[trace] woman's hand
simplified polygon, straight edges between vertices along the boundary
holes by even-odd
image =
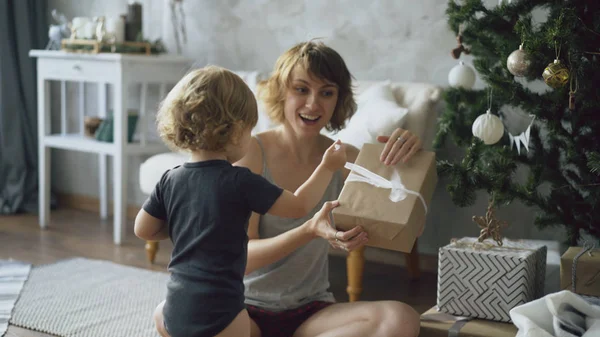
[[[309,229],[314,236],[324,238],[329,241],[330,245],[335,248],[350,251],[361,247],[368,242],[368,238],[367,233],[359,226],[353,228],[347,231],[341,231],[334,229],[331,223],[330,214],[333,209],[339,205],[339,201],[331,201],[324,204],[320,211],[316,213],[310,221],[306,223],[309,227]]]
[[[381,154],[380,159],[385,165],[395,165],[401,161],[404,163],[408,161],[414,154],[420,150],[422,146],[422,142],[419,137],[410,132],[410,131],[399,128],[393,132],[391,136],[378,136],[377,140],[382,143],[386,143],[386,144]]]

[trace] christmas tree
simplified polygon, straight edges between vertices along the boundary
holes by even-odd
[[[450,140],[464,151],[464,157],[454,161],[441,160],[438,164],[438,172],[449,179],[447,189],[456,205],[463,207],[474,204],[477,190],[487,191],[492,206],[497,207],[519,200],[536,212],[535,225],[542,229],[552,226],[565,226],[569,244],[576,244],[585,232],[596,240],[600,240],[600,0],[524,0],[502,1],[492,8],[484,6],[482,0],[450,0],[446,11],[451,29],[458,35],[459,46],[451,52],[456,59],[463,53],[470,53],[473,58],[473,66],[486,87],[480,91],[471,89],[474,81],[465,65],[457,66],[456,73],[450,73],[451,87],[445,92],[446,108],[439,121],[439,129],[434,145],[439,148]],[[510,118],[502,111],[517,107],[531,117],[532,123],[523,133],[514,134],[505,127]],[[533,91],[536,83],[545,90]]]

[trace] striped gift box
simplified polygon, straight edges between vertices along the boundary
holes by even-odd
[[[505,239],[502,246],[497,246],[493,241],[478,243],[476,238],[463,238],[439,249],[437,305],[440,311],[457,316],[464,316],[492,320],[502,322],[511,322],[509,311],[516,306],[526,303],[543,296],[546,263],[547,247],[539,242],[523,240],[514,241]]]

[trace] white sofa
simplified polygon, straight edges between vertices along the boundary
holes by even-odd
[[[343,130],[336,134],[322,132],[334,139],[340,138],[344,142],[348,143],[360,148],[364,142],[375,142],[376,135],[387,135],[398,127],[407,129],[418,135],[422,139],[424,149],[431,149],[436,130],[438,113],[441,101],[441,88],[433,85],[421,83],[401,83],[385,81],[357,81],[354,85],[358,108],[357,112]],[[146,194],[150,194],[163,173],[168,169],[181,164],[187,160],[188,156],[182,153],[169,152],[150,157],[140,165],[139,180],[141,190]],[[257,72],[238,72],[255,93],[257,82],[263,77]],[[258,133],[273,126],[260,106],[259,113],[259,121],[252,133]]]

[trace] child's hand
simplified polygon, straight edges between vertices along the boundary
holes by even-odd
[[[347,160],[346,153],[346,148],[344,144],[343,145],[339,139],[333,143],[326,151],[323,157],[321,164],[326,168],[332,171],[336,171],[344,167]]]

